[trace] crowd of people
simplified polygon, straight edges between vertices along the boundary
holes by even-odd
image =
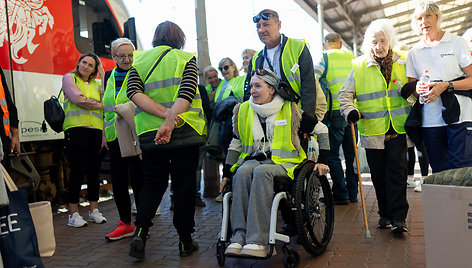
[[[105,73],[98,57],[92,53],[83,54],[77,62],[76,69],[63,77],[65,120],[64,124],[66,151],[71,164],[71,176],[69,184],[69,227],[83,227],[88,223],[77,213],[81,180],[87,176],[90,222],[103,223],[107,221],[98,209],[98,177],[100,161],[97,157],[99,150],[108,150],[115,203],[120,217],[117,228],[105,237],[110,241],[132,236],[129,255],[138,259],[145,258],[145,248],[153,218],[171,179],[173,222],[179,237],[180,257],[190,256],[199,246],[193,239],[195,206],[205,206],[199,195],[201,175],[200,171],[207,136],[213,135],[230,137],[226,145],[222,144],[223,168],[220,191],[231,183],[233,194],[231,213],[232,238],[225,254],[262,257],[268,254],[269,217],[275,176],[287,176],[293,179],[295,168],[307,157],[308,137],[316,135],[319,148],[314,169],[321,175],[330,174],[335,205],[343,205],[358,202],[358,182],[353,143],[358,137],[352,135],[351,128],[359,133],[360,143],[365,150],[378,205],[378,228],[401,234],[408,231],[405,221],[409,207],[407,200],[407,178],[413,176],[415,152],[408,149],[407,140],[411,140],[421,156],[422,179],[428,174],[428,159],[433,173],[448,169],[472,166],[472,50],[464,39],[472,44],[471,30],[462,38],[441,29],[442,14],[435,2],[427,1],[416,7],[412,19],[412,26],[423,38],[410,50],[396,50],[397,41],[394,26],[388,19],[379,19],[371,22],[365,33],[362,48],[362,56],[355,58],[351,52],[342,49],[342,39],[338,33],[329,33],[323,41],[325,50],[315,65],[305,40],[290,38],[281,33],[281,20],[276,10],[264,9],[252,18],[264,48],[258,52],[249,48],[242,51],[243,67],[239,69],[231,58],[222,58],[217,69],[208,65],[203,71],[206,87],[198,84],[196,56],[182,50],[185,44],[185,33],[174,22],[166,21],[157,26],[150,51],[136,51],[132,41],[121,37],[111,44],[111,53],[117,67]],[[283,225],[281,231],[293,235],[295,228],[293,212],[282,207]],[[128,184],[132,186],[137,207],[137,215],[133,226]],[[209,127],[228,110],[232,111],[228,120],[215,127]],[[431,83],[417,82],[424,73],[429,73]],[[341,146],[345,162],[345,172],[340,157]],[[96,81],[98,73],[102,81]]]

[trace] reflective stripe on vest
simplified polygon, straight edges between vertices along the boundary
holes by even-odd
[[[374,65],[369,67],[367,65],[368,58],[364,56],[357,58],[353,61],[354,74],[354,78],[356,82],[356,105],[360,113],[365,117],[359,120],[358,127],[360,134],[364,136],[371,136],[385,134],[388,130],[391,123],[395,131],[401,134],[405,133],[404,124],[411,108],[405,100],[400,96],[399,89],[392,81],[396,79],[404,84],[408,82],[406,75],[406,68],[405,64],[400,64],[399,61],[406,62],[406,57],[402,55],[400,59],[393,63],[392,70],[391,81],[389,81],[388,88],[385,80],[378,66]]]
[[[286,120],[286,124],[282,125],[275,125],[274,134],[272,144],[272,154],[271,159],[275,164],[280,165],[286,170],[289,177],[293,179],[294,177],[293,173],[296,166],[306,158],[306,154],[303,150],[297,151],[291,140],[292,135],[291,108],[291,102],[285,101],[282,108],[277,115],[276,120]],[[238,132],[243,150],[240,154],[237,162],[230,168],[233,173],[236,169],[236,168],[243,164],[245,158],[253,153],[253,122],[255,114],[247,101],[240,105],[238,116]]]
[[[282,54],[280,59],[283,72],[289,83],[294,91],[299,94],[300,92],[301,86],[300,67],[295,68],[299,62],[299,58],[305,46],[305,41],[301,39],[297,39],[287,38],[287,41],[283,49]],[[260,52],[257,52],[252,58],[252,66],[256,66],[256,60]],[[302,104],[298,103],[299,107]],[[293,68],[294,72],[291,72]]]
[[[102,130],[103,128],[103,109],[89,110],[85,109],[78,106],[71,102],[70,99],[66,99],[64,103],[65,121],[64,119],[63,129],[64,131],[70,128],[75,127],[79,127],[84,126],[91,127]],[[93,80],[88,83],[88,88],[83,80],[72,73],[74,79],[77,86],[80,90],[84,96],[95,100],[99,102],[100,100],[102,91],[100,82]]]
[[[166,46],[158,46],[153,49],[141,52],[135,56],[135,60],[133,65],[144,84],[145,89],[144,93],[157,102],[166,107],[170,108],[178,97],[180,84],[185,66],[190,59],[195,55],[175,49],[170,50],[165,56],[160,64],[159,63],[146,81],[146,77],[161,54],[170,47]],[[197,89],[195,97],[186,112],[179,114],[180,119],[181,118],[201,135],[206,135],[206,127],[200,94]],[[137,135],[139,135],[159,129],[165,119],[146,112],[137,107],[135,111],[135,120]]]
[[[123,83],[118,94],[115,98],[116,91],[115,76],[116,68],[112,70],[112,71],[107,83],[103,98],[103,104],[105,135],[108,142],[114,141],[117,137],[116,128],[115,121],[116,123],[116,114],[114,111],[116,105],[124,103],[130,101],[127,96],[126,91],[127,87],[127,81],[129,74],[129,70],[127,73],[123,81]]]
[[[6,137],[10,136],[10,126],[9,113],[6,99],[5,94],[5,90],[3,86],[3,82],[1,78],[0,79],[0,101],[1,109],[3,113],[3,125]]]
[[[339,110],[339,102],[338,100],[339,92],[347,78],[352,68],[352,61],[355,57],[350,52],[338,49],[330,49],[326,51],[328,58],[328,69],[326,73],[326,78],[327,84],[332,94],[333,99],[332,106],[332,110]]]

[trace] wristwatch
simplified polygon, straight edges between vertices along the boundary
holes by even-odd
[[[451,93],[452,92],[454,91],[454,87],[452,82],[448,82],[447,92]]]

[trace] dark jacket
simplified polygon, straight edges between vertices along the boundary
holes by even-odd
[[[316,87],[313,63],[311,55],[306,45],[305,46],[298,60],[298,64],[300,69],[301,84],[301,88],[299,93],[301,97],[301,107],[303,111],[309,115],[315,115],[316,99]],[[252,61],[249,62],[248,71],[245,83],[245,87],[244,91],[245,93],[244,100],[248,100],[250,95],[250,89],[251,71],[254,69],[262,69],[264,61],[263,50],[258,54],[258,58],[256,60],[255,67],[252,66]],[[281,36],[282,37],[281,52],[282,54],[288,39],[283,33]],[[281,80],[289,84],[288,80],[284,73],[282,69],[282,64],[279,64],[281,76]]]

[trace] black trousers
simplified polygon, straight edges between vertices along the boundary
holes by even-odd
[[[111,177],[112,184],[115,204],[116,204],[121,221],[127,224],[131,223],[131,203],[128,189],[130,182],[133,191],[137,206],[139,206],[139,196],[143,182],[143,176],[144,176],[142,164],[139,156],[127,157],[122,158],[118,141],[117,139],[111,142],[108,142],[109,150]]]
[[[175,149],[166,149],[143,151],[144,182],[141,190],[137,216],[135,224],[138,228],[142,228],[146,230],[153,225],[152,220],[166,190],[168,186],[169,174],[173,186],[174,210],[173,223],[181,241],[190,241],[195,225],[194,221],[196,184],[195,175],[198,163],[199,150],[199,146],[188,147]]]
[[[428,176],[428,174],[429,164],[425,148],[423,142],[420,147],[417,147],[418,153],[418,158],[421,172],[421,176],[426,177],[424,176]],[[409,149],[408,147],[407,160],[407,167],[408,175],[413,176],[414,174],[414,170],[416,159],[415,151],[415,147],[410,147]]]
[[[98,129],[87,128],[83,127],[74,127],[65,131],[65,151],[70,163],[71,172],[70,175],[68,191],[69,195],[69,203],[79,203],[79,198],[82,181],[86,174],[87,180],[87,197],[88,201],[98,201],[99,197],[99,172],[101,164],[101,160],[98,153],[101,148],[102,135],[102,131]]]
[[[409,207],[407,200],[407,172],[406,153],[407,149],[406,140],[406,135],[404,134],[385,142],[385,149],[366,149],[366,156],[371,173],[371,177],[375,190],[378,203],[380,217],[383,217],[392,220],[405,220]]]

